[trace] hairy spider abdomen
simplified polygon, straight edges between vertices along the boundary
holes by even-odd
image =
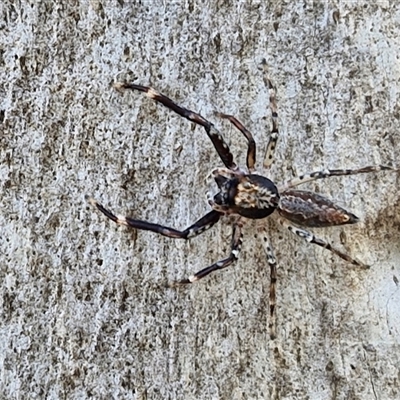
[[[248,175],[244,174],[238,174],[231,178],[220,175],[216,176],[215,179],[220,189],[219,193],[215,195],[214,200],[216,204],[225,208],[231,213],[235,213],[247,218],[254,219],[260,219],[268,216],[275,211],[279,203],[279,196],[278,189],[272,181],[265,177],[259,175],[253,174]]]
[[[285,190],[281,195],[278,210],[279,214],[285,218],[299,225],[310,227],[325,227],[337,225],[352,224],[358,222],[358,217],[335,204],[328,199],[318,194],[312,192],[299,190]]]

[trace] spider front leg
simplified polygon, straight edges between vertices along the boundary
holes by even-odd
[[[256,144],[251,132],[247,130],[244,126],[238,119],[231,115],[223,114],[225,113],[216,112],[215,114],[221,118],[229,120],[246,138],[248,142],[248,148],[246,161],[248,170],[250,172],[254,171],[254,167],[256,160]]]
[[[172,282],[171,286],[183,285],[193,283],[203,278],[213,272],[217,270],[223,269],[229,266],[238,259],[239,254],[241,249],[242,241],[242,237],[240,220],[233,225],[233,229],[231,243],[231,251],[228,257],[215,263],[210,266],[203,269],[197,272],[193,275],[186,279],[178,281]]]
[[[142,91],[150,98],[160,103],[174,112],[190,121],[200,125],[204,127],[215,148],[221,159],[227,168],[235,170],[237,167],[233,160],[233,156],[228,145],[224,140],[222,136],[212,123],[207,120],[199,114],[178,105],[169,98],[150,87],[128,83],[117,83],[113,86],[118,90],[126,89]]]
[[[170,238],[179,239],[188,239],[201,234],[210,228],[218,222],[222,214],[214,210],[210,212],[183,231],[176,230],[176,229],[152,223],[123,216],[117,216],[103,206],[92,198],[87,197],[87,200],[95,207],[110,219],[118,224],[123,225],[141,230],[145,230],[154,232]]]

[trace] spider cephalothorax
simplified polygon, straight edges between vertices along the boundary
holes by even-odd
[[[296,177],[278,187],[268,178],[257,174],[254,169],[256,158],[256,145],[251,133],[233,116],[220,113],[215,113],[220,117],[228,120],[247,138],[247,170],[243,170],[236,165],[229,147],[213,124],[199,114],[178,105],[169,98],[150,87],[127,83],[118,83],[114,86],[121,91],[125,89],[141,91],[151,98],[185,118],[204,127],[225,167],[216,169],[211,173],[220,191],[214,195],[208,195],[208,202],[213,209],[189,227],[182,231],[161,225],[124,216],[117,216],[93,199],[89,198],[90,203],[116,223],[143,230],[148,230],[172,238],[189,239],[202,233],[218,222],[223,215],[233,215],[231,249],[229,256],[199,271],[185,279],[173,283],[174,285],[192,283],[206,276],[212,272],[227,267],[237,260],[242,245],[242,228],[246,219],[261,219],[267,217],[276,210],[282,218],[282,223],[293,233],[309,242],[327,249],[341,258],[355,265],[368,267],[345,253],[300,227],[323,227],[356,223],[358,219],[355,215],[338,206],[325,197],[313,192],[294,190],[293,187],[308,182],[333,176],[351,175],[393,169],[385,166],[370,166],[358,169],[348,170],[343,169],[318,171]],[[276,260],[265,229],[261,228],[261,242],[265,250],[267,262],[270,266],[270,296],[269,300],[271,337],[275,336],[274,320],[276,299],[275,285],[277,280],[276,267]],[[278,137],[277,109],[274,89],[269,79],[265,76],[265,82],[270,94],[270,106],[272,118],[272,128],[263,166],[266,170],[271,166]],[[287,224],[288,220],[298,226]]]
[[[269,179],[260,175],[252,174],[247,174],[240,169],[232,171],[224,168],[213,171],[214,178],[220,190],[209,202],[213,209],[226,214],[236,214],[251,219],[260,219],[268,216],[275,211],[279,203],[279,195],[278,190],[274,183]]]

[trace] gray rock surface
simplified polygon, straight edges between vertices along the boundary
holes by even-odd
[[[352,226],[313,231],[373,267],[368,272],[349,265],[326,251],[306,243],[282,229],[273,217],[259,223],[267,225],[278,261],[277,339],[272,342],[268,335],[269,270],[262,247],[255,238],[257,223],[245,225],[242,254],[236,265],[188,288],[170,289],[164,283],[184,277],[223,257],[229,252],[230,226],[222,224],[189,242],[171,240],[153,234],[120,228],[88,205],[84,195],[91,195],[116,212],[184,229],[207,211],[204,178],[211,169],[222,165],[204,131],[137,93],[120,94],[111,87],[114,82],[124,80],[151,85],[187,107],[216,122],[241,165],[245,165],[246,143],[239,132],[212,114],[216,110],[236,115],[255,135],[260,161],[269,137],[270,113],[260,63],[265,58],[277,92],[281,135],[274,165],[269,174],[278,184],[301,173],[326,168],[352,168],[375,164],[398,164],[400,152],[399,128],[400,106],[400,7],[396,1],[265,2],[261,1],[106,1],[36,2],[3,0],[0,10],[0,397],[6,399],[381,399],[400,399],[400,290],[399,176],[396,172],[327,179],[303,187],[324,193],[359,216],[362,222]]]

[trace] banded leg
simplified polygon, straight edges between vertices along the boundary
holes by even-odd
[[[354,175],[364,173],[369,173],[382,171],[387,170],[395,170],[394,168],[387,166],[379,165],[377,166],[369,166],[357,169],[351,169],[323,170],[314,172],[307,174],[301,175],[292,179],[284,184],[283,186],[278,189],[280,193],[281,192],[304,183],[314,181],[314,180],[327,178],[333,176],[341,176]]]
[[[277,104],[276,99],[276,93],[275,89],[272,84],[267,75],[266,67],[266,63],[264,59],[263,63],[264,71],[264,82],[267,87],[269,91],[270,101],[270,106],[272,122],[272,127],[269,141],[267,147],[264,159],[263,166],[266,168],[270,168],[274,160],[274,155],[279,135],[278,120]]]
[[[273,249],[266,233],[263,229],[258,236],[261,240],[267,259],[267,261],[270,267],[270,282],[269,305],[269,312],[270,310],[269,319],[269,326],[270,338],[273,340],[276,336],[276,294],[277,272],[277,264],[276,259],[274,255]]]
[[[214,210],[210,212],[183,231],[182,231],[156,224],[123,216],[117,216],[103,206],[92,198],[86,198],[90,203],[110,219],[118,224],[123,225],[141,230],[145,230],[154,232],[170,238],[183,239],[188,239],[201,234],[210,228],[218,222],[222,214]]]
[[[117,83],[113,86],[118,90],[126,89],[142,91],[150,98],[160,103],[174,112],[190,121],[200,125],[204,127],[216,150],[226,167],[230,169],[236,169],[237,167],[233,160],[233,156],[227,144],[224,140],[222,136],[212,123],[205,119],[201,115],[190,110],[182,107],[173,102],[170,98],[158,92],[154,89],[150,87],[128,83]]]
[[[315,244],[328,250],[335,254],[344,260],[354,265],[356,265],[366,269],[371,267],[358,261],[353,258],[347,254],[333,247],[330,243],[319,238],[307,231],[293,226],[285,223],[283,223],[291,232],[304,239],[308,242]]]
[[[223,269],[229,266],[238,259],[239,254],[241,249],[242,242],[242,238],[241,227],[240,223],[234,223],[233,228],[231,243],[231,251],[228,257],[215,263],[210,266],[203,269],[190,276],[189,278],[178,281],[172,282],[171,286],[183,285],[193,283],[203,278],[213,272],[217,270]]]
[[[247,158],[246,159],[247,167],[250,172],[254,171],[254,167],[256,160],[256,144],[251,132],[247,130],[244,126],[238,119],[233,116],[222,113],[216,112],[215,114],[219,117],[224,119],[228,119],[246,138],[248,142]]]

